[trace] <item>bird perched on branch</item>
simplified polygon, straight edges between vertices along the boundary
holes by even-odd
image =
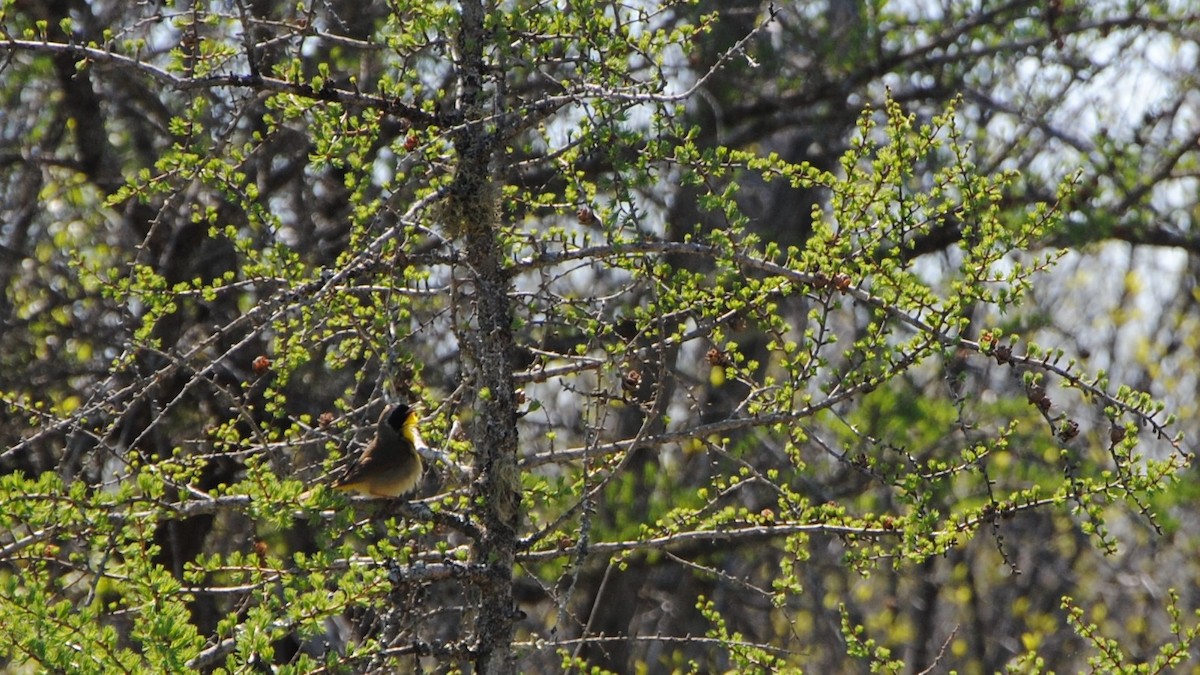
[[[422,475],[423,464],[417,447],[423,445],[417,428],[417,411],[405,403],[387,407],[381,414],[377,422],[376,435],[356,461],[348,467],[344,474],[332,482],[331,487],[336,490],[376,497],[392,498],[401,496],[415,488]]]

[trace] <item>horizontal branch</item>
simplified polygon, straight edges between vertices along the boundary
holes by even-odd
[[[534,641],[514,642],[514,648],[520,650],[543,651],[589,644],[625,644],[631,642],[644,642],[674,644],[687,646],[708,645],[725,650],[736,648],[754,649],[773,653],[780,656],[793,655],[793,651],[765,643],[758,643],[726,638],[712,638],[695,635],[675,636],[658,634],[654,635],[595,635],[577,638],[563,639],[539,639]]]
[[[422,127],[447,124],[435,115],[395,98],[375,95],[336,87],[329,84],[318,89],[306,84],[254,74],[226,74],[197,77],[181,76],[135,57],[96,47],[46,41],[13,39],[0,39],[0,48],[12,53],[20,52],[57,55],[66,54],[79,60],[120,66],[140,72],[173,89],[181,91],[206,88],[226,87],[293,95],[311,99],[379,110],[396,117],[405,119],[415,126]]]
[[[752,526],[728,530],[684,532],[646,539],[596,543],[587,546],[586,554],[610,554],[638,550],[656,550],[692,543],[736,541],[740,543],[770,539],[802,533],[875,538],[900,536],[903,532],[898,529],[855,527],[822,523],[769,526]],[[520,562],[544,561],[577,554],[575,547],[570,546],[559,549],[527,552],[517,556]]]

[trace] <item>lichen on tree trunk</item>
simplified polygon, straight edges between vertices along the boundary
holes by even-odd
[[[516,405],[510,353],[513,341],[510,280],[496,236],[499,216],[498,191],[490,175],[497,143],[483,120],[487,117],[484,82],[488,73],[481,48],[484,43],[484,7],[478,0],[462,2],[460,31],[457,38],[460,130],[454,137],[458,163],[444,213],[448,229],[461,238],[465,251],[465,268],[455,327],[461,344],[463,374],[468,386],[467,401],[474,413],[466,428],[475,453],[476,478],[472,489],[474,516],[482,526],[483,535],[475,544],[475,562],[489,569],[479,588],[480,595],[475,623],[476,670],[480,673],[515,673],[515,661],[511,647],[515,609],[512,594],[512,578],[520,513],[520,478],[517,463]]]

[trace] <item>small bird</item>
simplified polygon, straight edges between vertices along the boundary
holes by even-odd
[[[399,404],[385,409],[378,418],[376,435],[360,456],[346,471],[342,476],[332,482],[331,487],[336,490],[375,497],[392,498],[401,496],[416,487],[422,475],[423,464],[417,449],[422,443],[417,427],[417,412],[408,404]]]

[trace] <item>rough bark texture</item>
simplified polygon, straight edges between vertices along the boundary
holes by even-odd
[[[512,595],[512,577],[520,503],[515,398],[510,355],[513,342],[509,282],[494,232],[498,224],[497,193],[489,175],[496,143],[484,124],[473,122],[485,118],[485,63],[482,55],[484,11],[481,2],[464,2],[458,43],[460,99],[458,107],[464,124],[456,139],[459,162],[449,198],[448,218],[464,239],[467,266],[458,329],[463,355],[464,374],[469,383],[468,402],[476,414],[467,430],[476,453],[476,480],[473,490],[477,520],[483,525],[484,536],[476,543],[476,562],[490,569],[482,586],[476,624],[476,668],[479,673],[515,673],[515,662],[511,648],[515,607]]]

